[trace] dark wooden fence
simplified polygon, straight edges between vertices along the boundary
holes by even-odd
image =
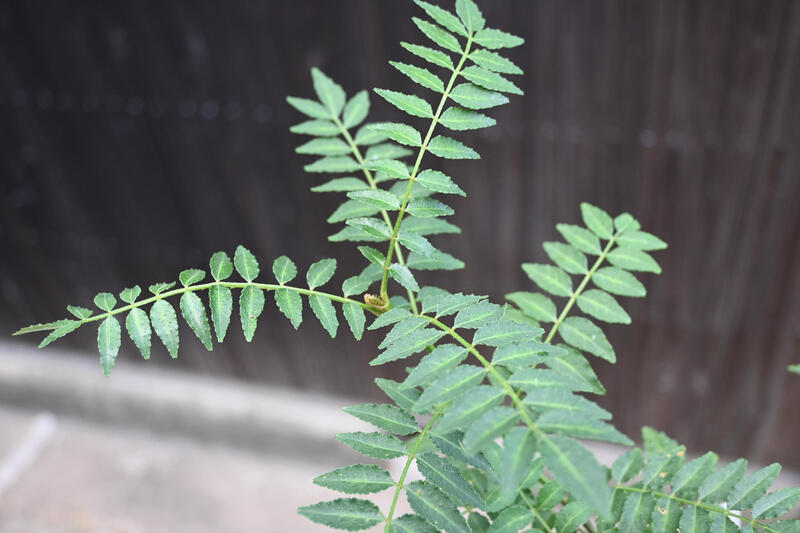
[[[425,280],[502,299],[504,293],[531,286],[519,269],[520,262],[545,259],[540,242],[556,238],[555,222],[579,220],[578,202],[588,199],[612,212],[630,211],[671,246],[659,255],[665,274],[646,278],[648,299],[626,303],[635,325],[609,329],[620,360],[616,366],[596,364],[610,394],[604,399],[622,429],[634,435],[645,422],[663,428],[692,447],[800,465],[800,379],[784,372],[788,363],[800,361],[800,4],[793,0],[708,1],[517,1],[483,1],[489,22],[527,38],[527,45],[509,53],[527,72],[520,82],[526,93],[496,113],[500,126],[465,138],[483,154],[479,163],[445,163],[470,197],[454,202],[465,235],[438,239],[437,244],[468,262],[466,271]],[[317,178],[305,174],[288,127],[301,119],[283,100],[287,94],[311,96],[308,67],[319,65],[352,92],[362,88],[407,86],[385,60],[407,58],[398,41],[425,41],[409,19],[418,11],[409,1],[72,2],[20,0],[0,4],[0,322],[5,333],[28,323],[62,317],[64,303],[88,304],[96,292],[169,279],[186,266],[203,266],[211,252],[245,243],[267,264],[284,252],[304,266],[325,255],[341,258],[339,281],[362,266],[349,246],[328,243],[324,237],[333,230],[323,222],[338,200],[306,192]],[[377,336],[357,346],[345,334],[331,343],[311,319],[297,336],[270,306],[251,346],[233,338],[210,355],[183,331],[183,357],[175,364],[158,348],[154,363],[308,389],[379,397],[371,378],[388,370],[368,367]],[[62,345],[91,348],[95,333],[86,330]],[[398,113],[373,97],[373,116],[394,120]],[[137,354],[126,344],[120,365],[135,364]]]

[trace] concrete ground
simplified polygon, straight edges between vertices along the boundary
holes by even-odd
[[[50,349],[42,353],[21,344],[0,344],[0,533],[269,533],[330,531],[297,515],[296,507],[342,496],[312,484],[313,477],[332,469],[365,460],[332,438],[336,432],[373,429],[342,412],[340,408],[358,401],[248,385],[126,364],[122,359],[111,379],[104,379],[97,361]],[[615,446],[594,447],[600,460],[609,464],[621,450]],[[777,486],[800,486],[798,475],[784,471]],[[371,498],[385,511],[391,502],[391,490]],[[403,466],[402,459],[385,465],[397,479]]]

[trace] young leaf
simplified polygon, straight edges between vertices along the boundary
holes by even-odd
[[[614,323],[631,324],[631,318],[627,313],[612,296],[603,291],[595,289],[589,289],[580,294],[577,300],[578,307],[585,313],[605,322]]]
[[[212,255],[209,263],[211,275],[217,282],[228,278],[233,272],[233,265],[228,255],[224,252],[219,251]]]
[[[129,304],[134,303],[141,293],[141,288],[137,285],[130,288],[127,288],[120,292],[120,299]],[[88,318],[89,314],[88,316],[78,318]],[[91,311],[87,310],[91,315]]]
[[[145,312],[141,309],[135,308],[130,311],[126,318],[126,329],[130,337],[140,351],[144,359],[149,359],[151,346],[151,331],[150,322]]]
[[[597,461],[593,454],[573,439],[558,435],[541,435],[539,445],[539,449],[545,461],[547,467],[557,479],[561,481],[577,500],[584,502],[604,519],[609,518],[611,507],[611,492],[607,485],[604,469]]]
[[[103,293],[99,293],[95,296],[94,300],[94,304],[99,308],[104,311],[109,312],[113,309],[116,304],[116,297],[110,293],[105,292]]]
[[[555,305],[550,298],[540,293],[520,292],[515,292],[505,295],[506,299],[517,305],[522,312],[534,319],[538,321],[550,323],[555,322],[557,317],[556,315],[557,311]]]
[[[80,320],[83,320],[90,317],[93,313],[93,311],[84,307],[68,305],[67,310],[74,316]],[[130,295],[125,291],[129,291],[132,289],[126,289],[120,294]],[[133,303],[133,301],[128,302],[128,300],[126,300],[120,296],[125,301],[129,303]],[[135,301],[135,296],[133,298]]]
[[[121,343],[121,327],[115,316],[107,316],[101,323],[98,330],[97,341],[101,362],[105,376],[108,377],[113,369],[115,362]]]
[[[314,119],[321,119],[326,120],[331,118],[331,116],[327,109],[320,103],[309,99],[290,96],[286,99],[288,103],[298,111]]]
[[[380,209],[389,210],[396,210],[400,208],[400,199],[390,192],[380,189],[368,189],[370,190],[357,191],[346,193],[350,199],[355,200]]]
[[[210,326],[204,306],[199,296],[192,292],[187,292],[182,295],[180,301],[180,307],[182,315],[199,339],[210,352],[213,348],[212,339]]]
[[[588,270],[587,258],[582,252],[571,246],[560,242],[544,242],[543,247],[551,260],[559,267],[568,273],[573,274],[586,274]]]
[[[499,74],[475,65],[463,69],[462,74],[466,79],[478,86],[491,91],[505,92],[518,95],[522,95],[523,91],[516,86],[516,85]]]
[[[459,472],[459,471],[446,460],[433,453],[419,455],[416,460],[418,469],[428,482],[440,489],[456,503],[460,506],[467,506],[480,509],[485,508],[485,503],[477,492]]]
[[[297,274],[297,269],[294,263],[286,256],[284,255],[277,258],[273,263],[272,270],[279,284],[283,285],[293,280]]]
[[[478,7],[473,0],[456,0],[456,11],[459,17],[466,27],[469,32],[473,34],[483,29],[485,25],[485,20]]]
[[[523,72],[516,64],[504,57],[496,53],[483,49],[478,49],[470,54],[469,59],[478,65],[489,70],[503,74],[522,74]]]
[[[582,252],[592,255],[600,255],[602,252],[598,237],[590,231],[580,226],[568,224],[557,224],[556,228],[560,232],[567,242]]]
[[[485,28],[476,33],[474,38],[474,42],[484,47],[489,49],[510,48],[519,46],[524,43],[524,39],[514,35],[495,29]]]
[[[646,252],[637,249],[620,246],[610,252],[607,257],[610,263],[617,267],[625,270],[649,272],[661,274],[661,268],[653,258]]]
[[[469,528],[453,502],[441,491],[428,483],[417,481],[406,486],[406,497],[412,509],[440,530],[450,533],[471,533]]]
[[[517,410],[506,406],[498,406],[490,409],[481,415],[465,432],[463,442],[466,454],[472,454],[476,453],[494,441],[494,439],[502,435],[511,427],[518,422],[519,414]]]
[[[232,294],[230,288],[218,285],[213,285],[209,291],[209,305],[211,312],[211,316],[218,342],[223,342],[229,325],[233,307]]]
[[[551,265],[534,263],[523,263],[522,268],[528,277],[544,290],[554,295],[558,296],[569,297],[572,293],[572,282],[568,274],[556,267]]]
[[[395,263],[390,266],[389,271],[390,276],[408,290],[413,291],[419,291],[419,286],[409,267]]]
[[[649,233],[642,231],[632,231],[624,233],[618,237],[617,241],[621,247],[622,246],[632,249],[636,249],[648,251],[651,250],[661,250],[667,248],[667,244],[659,238]]]
[[[391,104],[410,115],[425,118],[433,118],[433,113],[430,104],[424,100],[416,96],[402,93],[385,89],[377,89],[374,91]]]
[[[346,320],[356,340],[360,340],[363,334],[366,318],[362,307],[355,303],[350,302],[343,304],[342,309]]]
[[[342,120],[344,127],[349,129],[357,126],[363,122],[368,115],[370,107],[369,95],[368,95],[367,91],[362,90],[352,97],[347,103],[344,109]]]
[[[177,315],[171,304],[165,300],[159,299],[153,305],[150,310],[150,320],[153,328],[167,349],[173,359],[177,358],[178,354],[179,342]]]
[[[422,145],[422,140],[419,132],[411,126],[399,123],[394,123],[384,122],[370,125],[369,128],[373,131],[384,135],[402,144],[416,147]]]
[[[429,89],[439,93],[444,93],[444,84],[440,78],[426,69],[412,65],[393,61],[389,63],[407,76],[413,81]],[[416,48],[426,50],[435,54],[433,57],[440,61],[445,62],[449,61],[449,57],[443,53],[421,47]],[[448,59],[442,59],[443,56]],[[452,69],[452,62],[450,62],[451,67]]]
[[[265,298],[262,290],[254,286],[248,286],[241,290],[239,305],[240,305],[240,319],[244,335],[247,342],[251,342],[257,326],[257,320],[263,310],[265,302]]]
[[[189,269],[182,271],[179,275],[179,279],[184,288],[202,281],[205,277],[205,271],[198,269]]]
[[[613,294],[634,297],[642,297],[646,295],[646,288],[636,279],[634,275],[624,270],[614,267],[602,267],[596,271],[592,279],[595,285],[604,290]]]
[[[423,0],[414,0],[416,4],[426,11],[427,14],[436,22],[453,33],[456,33],[464,37],[468,37],[467,31],[457,17],[450,12]]]
[[[377,432],[352,432],[348,433],[339,433],[334,437],[339,441],[351,447],[358,452],[366,456],[378,459],[390,459],[406,455],[406,451],[402,441],[396,437]]]
[[[458,54],[463,53],[456,37],[437,26],[421,19],[415,17],[411,19],[423,33],[432,41],[443,48]]]
[[[380,492],[395,485],[389,473],[383,468],[377,465],[357,464],[337,469],[317,477],[312,482],[317,485],[348,494],[367,494]]]
[[[355,417],[372,424],[381,429],[390,433],[401,435],[410,435],[419,432],[420,428],[415,418],[407,411],[401,408],[391,404],[360,404],[360,405],[345,407],[343,411]]]
[[[336,259],[327,258],[316,262],[309,267],[306,278],[309,289],[314,289],[327,283],[331,278],[335,272],[337,264]]]
[[[614,231],[613,219],[604,211],[597,207],[583,201],[580,206],[584,224],[596,235],[603,239],[611,239]]]
[[[148,290],[154,295],[158,295],[172,288],[175,284],[175,282],[161,282],[149,286]]]
[[[627,232],[632,232],[638,230],[640,226],[639,222],[634,219],[633,216],[628,213],[623,213],[614,218],[614,225],[617,231],[618,235],[624,234]]]
[[[440,117],[439,122],[449,129],[457,131],[471,130],[489,127],[496,125],[496,120],[480,113],[458,107],[450,107]]]
[[[346,98],[344,90],[330,78],[317,68],[311,68],[312,79],[315,91],[320,101],[328,111],[331,116],[338,117],[344,107]]]
[[[240,245],[236,249],[234,259],[234,264],[237,271],[244,280],[251,283],[259,274],[259,267],[258,262],[253,254],[246,248]]]
[[[313,311],[326,331],[334,338],[338,329],[338,319],[336,315],[335,309],[330,299],[324,296],[316,294],[309,295],[309,303]]]
[[[318,137],[327,137],[339,135],[340,131],[337,125],[328,120],[309,120],[290,127],[290,132],[297,134],[301,134],[310,135]]]
[[[567,317],[562,323],[558,331],[565,342],[581,350],[587,351],[612,363],[616,361],[614,350],[602,330],[589,320],[584,317]]]
[[[401,42],[401,46],[413,54],[435,65],[448,69],[453,70],[454,66],[452,60],[449,55],[440,51],[429,48],[424,46],[412,44],[405,42]]]
[[[466,146],[462,143],[451,138],[439,135],[433,138],[428,145],[428,151],[437,156],[447,159],[479,159],[480,155],[474,150]]]
[[[479,367],[474,365],[460,365],[449,371],[437,379],[428,387],[424,391],[413,407],[413,412],[419,412],[435,405],[439,405],[445,402],[458,397],[466,391],[478,385],[483,381],[486,371],[483,367]]]
[[[369,528],[383,521],[383,517],[378,506],[369,501],[355,498],[341,498],[332,501],[324,502],[298,508],[298,513],[314,522],[336,529],[341,529],[349,531],[357,531]]]

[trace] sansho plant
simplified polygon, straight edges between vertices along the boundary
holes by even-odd
[[[384,531],[400,533],[444,532],[657,532],[800,531],[800,520],[781,519],[800,499],[798,487],[767,492],[781,470],[778,463],[746,475],[747,460],[740,459],[719,468],[713,451],[688,461],[684,447],[660,432],[645,427],[641,449],[610,424],[611,414],[584,395],[605,394],[585,354],[615,363],[615,352],[597,322],[631,323],[615,296],[644,297],[645,289],[632,272],[661,272],[649,252],[667,247],[626,212],[614,218],[592,204],[580,204],[583,225],[560,224],[556,227],[565,242],[546,242],[543,247],[553,264],[522,264],[522,269],[542,292],[515,292],[505,296],[511,305],[492,303],[486,297],[419,285],[421,271],[463,269],[464,263],[435,247],[429,237],[461,231],[445,219],[454,209],[433,196],[466,194],[449,176],[435,168],[438,159],[477,159],[478,153],[444,132],[492,127],[496,121],[481,111],[507,103],[507,94],[523,94],[507,76],[523,73],[514,63],[493,50],[521,46],[523,39],[488,26],[473,0],[455,0],[455,14],[422,0],[414,0],[429,19],[413,18],[430,46],[402,43],[404,50],[424,61],[389,63],[422,88],[425,97],[379,88],[375,93],[412,117],[410,123],[366,122],[371,100],[364,90],[347,99],[344,89],[316,68],[311,72],[317,100],[290,97],[287,102],[309,118],[290,130],[311,137],[296,152],[320,157],[304,168],[310,173],[340,175],[311,189],[347,195],[327,222],[344,225],[329,240],[356,242],[368,265],[361,273],[347,279],[339,291],[321,289],[335,273],[336,259],[323,259],[308,267],[303,285],[294,262],[284,255],[273,262],[274,283],[258,281],[261,266],[251,252],[239,245],[232,260],[224,251],[210,257],[210,282],[201,268],[181,271],[178,281],[153,284],[143,299],[139,285],[120,291],[121,307],[112,293],[98,293],[93,302],[100,312],[68,305],[73,318],[22,328],[16,334],[49,331],[40,348],[86,324],[99,323],[97,341],[104,374],[110,374],[121,344],[122,324],[145,359],[150,357],[153,330],[174,359],[179,354],[178,314],[170,299],[179,296],[179,312],[206,348],[225,339],[238,290],[239,317],[246,341],[252,341],[268,292],[296,329],[303,320],[304,299],[328,334],[336,336],[340,311],[357,341],[365,330],[388,329],[371,366],[406,359],[408,375],[402,382],[379,378],[375,381],[391,402],[347,407],[347,412],[381,431],[337,434],[336,439],[372,459],[406,458],[398,480],[377,464],[355,464],[318,476],[313,482],[351,496],[392,491],[392,506],[383,510],[366,498],[348,496],[299,508],[303,516],[332,528],[356,531],[384,523]],[[606,441],[632,447],[607,469],[578,439]],[[397,504],[403,493],[414,513],[397,516]],[[409,482],[407,476],[414,461],[424,480]]]

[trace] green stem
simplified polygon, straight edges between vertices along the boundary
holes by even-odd
[[[364,175],[371,189],[378,189],[377,184],[370,170],[364,167],[366,160],[363,156],[360,149],[351,135],[348,130],[336,115],[333,119],[362,169]],[[419,314],[416,298],[412,290],[407,289],[410,304],[414,314]],[[394,247],[395,252],[399,264],[405,265],[405,260],[399,244],[395,240]],[[388,228],[392,228],[391,218],[386,210],[381,209],[380,213]],[[384,300],[388,303],[388,299]]]
[[[390,246],[387,252],[383,275],[381,285],[381,298],[388,302],[387,285],[394,247],[410,196],[414,182],[419,171],[422,159],[430,141],[434,130],[452,88],[469,54],[472,43],[472,35],[470,35],[467,40],[461,57],[449,80],[418,153],[412,172],[409,178],[407,189],[404,195],[390,239]]]
[[[400,494],[405,485],[405,480],[411,465],[424,439],[441,416],[443,412],[437,411],[421,432],[414,447],[408,455],[402,472],[396,487],[392,503],[386,518],[386,524],[384,528],[384,533],[391,533],[391,526]]]
[[[583,279],[577,288],[573,293],[559,316],[553,325],[544,341],[546,343],[550,343],[558,329],[576,302],[579,296],[591,279],[594,274],[605,260],[608,254],[618,238],[619,233],[614,233],[589,271],[585,275]]]
[[[772,533],[779,533],[779,530],[771,528],[767,524],[723,508],[701,502],[677,497],[671,494],[649,490],[645,488],[632,487],[616,485],[613,490],[620,490],[628,492],[635,492],[649,494],[659,498],[667,498],[684,505],[690,505],[721,514],[731,518],[743,521]]]

